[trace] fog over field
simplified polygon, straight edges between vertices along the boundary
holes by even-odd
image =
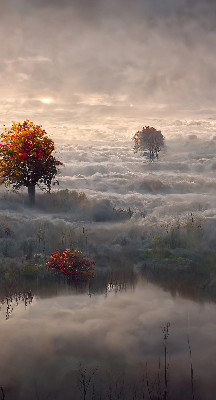
[[[195,400],[212,400],[215,395],[215,368],[216,232],[216,93],[214,89],[216,78],[215,48],[216,44],[216,5],[209,0],[0,0],[0,131],[11,127],[12,121],[22,122],[27,119],[42,126],[55,144],[56,158],[63,163],[50,194],[43,192],[36,186],[36,204],[32,208],[28,202],[27,187],[15,193],[0,185],[0,327],[0,398],[4,391],[6,400],[117,400],[154,399],[168,399],[167,389],[171,400],[191,399],[195,393]],[[46,270],[45,262],[56,249],[62,252],[66,248],[78,248],[91,260],[95,260],[95,277],[88,285],[69,284]],[[165,138],[165,147],[160,151],[158,160],[150,161],[147,155],[134,152],[132,136],[145,125],[161,130]],[[160,329],[169,322],[167,383],[164,379],[164,331]],[[81,379],[83,373],[91,380],[86,397]]]
[[[89,141],[76,139],[67,132],[67,137],[62,131],[60,140],[57,133],[49,135],[55,139],[57,156],[63,163],[58,177],[59,185],[55,185],[51,194],[46,194],[37,189],[36,194],[36,210],[26,208],[25,188],[15,195],[2,188],[1,203],[1,218],[7,222],[19,238],[19,228],[23,233],[23,239],[33,233],[32,228],[27,228],[33,221],[38,226],[35,232],[39,229],[40,221],[47,224],[61,226],[62,235],[65,228],[70,226],[71,234],[70,242],[76,239],[71,236],[79,236],[84,225],[88,224],[89,245],[99,248],[104,247],[106,241],[121,246],[119,237],[126,236],[128,246],[134,246],[138,249],[148,247],[154,235],[160,234],[164,237],[180,224],[183,226],[192,221],[193,229],[202,236],[202,244],[206,249],[213,248],[215,244],[214,234],[216,206],[215,202],[216,164],[215,152],[216,148],[215,130],[214,122],[200,121],[177,121],[172,125],[162,126],[162,131],[165,136],[165,148],[161,152],[158,161],[149,162],[148,157],[133,153],[132,133],[123,133],[117,141],[114,134],[106,135],[103,139],[95,138]],[[60,237],[60,231],[58,227],[55,237],[54,232],[46,238],[47,253],[54,251]],[[150,121],[159,129],[161,121]],[[200,249],[201,243],[197,242],[195,246]],[[179,242],[174,247],[181,247]],[[86,195],[82,200],[82,192]],[[34,252],[40,252],[38,247]],[[12,225],[15,218],[16,224]],[[196,229],[201,226],[201,230]]]

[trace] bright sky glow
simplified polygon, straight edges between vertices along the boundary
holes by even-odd
[[[53,100],[49,98],[43,98],[45,99],[40,99],[40,101],[46,104],[48,104],[52,103]]]

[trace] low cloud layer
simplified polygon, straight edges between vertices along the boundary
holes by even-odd
[[[203,227],[200,248],[208,250],[213,248],[213,235],[216,213],[215,191],[216,181],[216,163],[215,156],[216,146],[214,121],[176,121],[175,124],[159,125],[161,121],[155,120],[153,125],[161,129],[165,136],[166,148],[160,153],[158,161],[149,162],[148,158],[133,152],[133,143],[128,131],[120,133],[121,141],[111,132],[105,132],[101,139],[99,130],[96,139],[87,144],[80,134],[80,142],[77,137],[60,135],[65,139],[59,140],[58,132],[52,136],[56,139],[56,149],[58,157],[64,164],[58,177],[59,185],[53,186],[53,194],[49,195],[36,190],[36,207],[34,211],[27,207],[27,191],[24,187],[18,194],[12,194],[1,188],[0,210],[3,227],[10,228],[13,233],[10,238],[2,233],[1,244],[1,257],[31,256],[35,253],[44,252],[47,256],[60,246],[76,246],[85,251],[85,235],[87,235],[89,250],[93,256],[103,257],[103,254],[115,252],[119,254],[149,247],[155,234],[162,234],[164,238],[180,225],[184,236],[184,226],[191,224],[192,218],[195,222],[194,239],[197,247],[199,240],[199,226]],[[90,141],[91,131],[85,130],[85,135]],[[181,241],[177,241],[175,247],[181,247]],[[84,226],[87,234],[81,234]],[[39,241],[40,234],[43,240]]]

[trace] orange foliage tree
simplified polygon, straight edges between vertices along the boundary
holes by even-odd
[[[12,127],[9,131],[6,127],[4,132],[0,134],[1,141],[0,148],[0,184],[11,185],[16,190],[23,186],[27,187],[29,196],[30,203],[35,203],[35,189],[36,183],[41,189],[45,189],[50,192],[52,179],[57,175],[57,166],[63,164],[53,156],[54,149],[55,151],[54,143],[47,135],[40,125],[36,125],[26,119],[22,124],[18,123],[12,122]]]

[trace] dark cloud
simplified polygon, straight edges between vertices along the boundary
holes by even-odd
[[[130,0],[112,0],[108,2],[104,0],[64,0],[60,1],[56,0],[48,0],[45,2],[42,0],[22,0],[26,7],[38,9],[39,8],[55,8],[59,10],[65,8],[70,8],[75,10],[79,10],[79,14],[88,15],[94,14],[96,20],[98,16],[107,17],[112,16],[124,17],[129,11],[132,18],[133,15],[144,17],[149,17],[153,18],[158,15],[162,17],[173,15],[197,16],[199,14],[202,16],[211,15],[213,10],[215,10],[216,6],[211,0],[166,0],[162,1],[154,0],[134,0],[133,2]]]
[[[103,0],[60,0],[62,1],[54,0],[49,0],[45,1],[41,0],[23,0],[26,7],[29,13],[35,10],[47,10],[45,9],[60,11],[66,9],[66,10],[70,9],[78,18],[88,20],[89,24],[92,21],[96,22],[101,16],[102,10]]]
[[[42,0],[26,0],[27,3],[37,8],[38,7],[53,7],[62,8],[67,7],[94,8],[102,3],[102,0],[60,0],[62,1],[54,0],[48,0],[45,2]]]

